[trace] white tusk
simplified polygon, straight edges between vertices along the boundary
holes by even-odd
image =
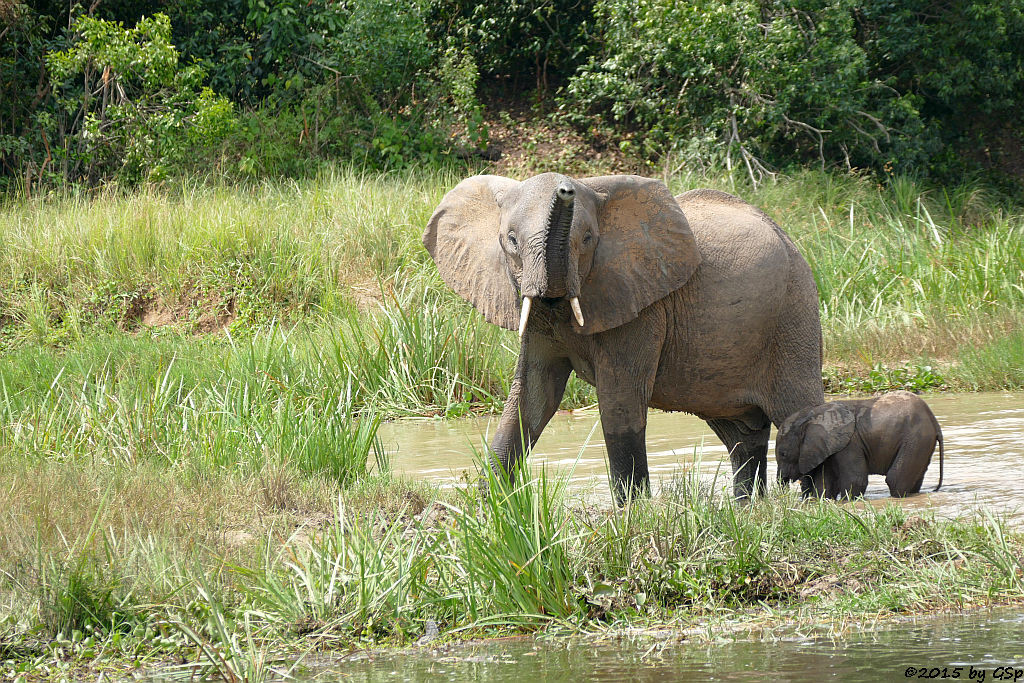
[[[518,334],[520,339],[521,339],[525,330],[531,307],[532,303],[531,297],[523,297],[522,306],[522,310]]]
[[[570,300],[571,307],[576,320],[580,327],[584,327],[584,320],[581,309],[578,297],[572,297]]]

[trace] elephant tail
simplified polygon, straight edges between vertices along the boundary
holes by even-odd
[[[938,484],[936,486],[933,492],[938,492],[942,484],[943,474],[944,451],[943,444],[943,437],[941,429],[936,420],[937,437],[936,438],[939,449],[939,461],[940,467]],[[935,419],[933,415],[933,420]]]

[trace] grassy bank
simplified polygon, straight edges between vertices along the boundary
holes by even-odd
[[[340,170],[311,181],[232,189],[187,185],[124,196],[53,199],[10,205],[0,211],[0,341],[8,352],[46,369],[25,380],[49,387],[68,358],[99,373],[112,344],[153,361],[126,371],[151,374],[136,380],[158,381],[172,358],[185,358],[193,379],[248,378],[253,370],[266,372],[291,393],[316,393],[324,386],[350,385],[354,404],[388,414],[427,413],[459,414],[472,406],[499,408],[514,358],[514,335],[491,327],[444,286],[418,241],[424,224],[445,191],[459,180],[452,174],[428,174],[376,177]],[[825,380],[831,390],[905,388],[999,389],[1024,387],[1024,220],[976,187],[930,189],[897,177],[886,188],[859,177],[807,172],[752,190],[739,175],[681,176],[668,179],[674,192],[707,185],[734,192],[763,207],[790,233],[814,269],[820,291],[826,354]],[[574,383],[564,406],[593,402],[593,392]],[[286,377],[258,364],[287,365]]]
[[[273,467],[255,476],[211,469],[203,479],[186,483],[175,469],[7,461],[0,472],[0,482],[8,496],[0,505],[5,530],[0,553],[9,563],[0,575],[0,660],[8,670],[43,677],[188,665],[219,673],[227,680],[263,680],[271,664],[283,665],[308,650],[411,644],[436,628],[444,639],[536,631],[569,632],[631,626],[715,624],[730,620],[804,624],[984,605],[1021,598],[1024,538],[981,514],[950,522],[910,515],[895,504],[882,509],[817,502],[799,504],[789,493],[740,507],[710,483],[683,473],[654,500],[638,502],[620,514],[567,502],[564,482],[544,476],[481,500],[473,489],[443,493],[422,485],[370,478],[340,493],[335,485]]]
[[[960,607],[1020,597],[1024,540],[995,519],[974,515],[952,523],[909,516],[896,506],[879,511],[775,496],[742,509],[703,483],[685,476],[653,501],[641,501],[620,515],[565,502],[561,482],[545,479],[487,499],[387,479],[376,432],[380,420],[399,415],[456,415],[501,408],[515,356],[515,334],[491,326],[443,285],[418,240],[424,223],[456,175],[367,176],[339,169],[316,180],[241,188],[183,185],[124,196],[68,197],[5,205],[0,221],[0,663],[33,676],[186,660],[256,680],[282,650],[414,642],[433,624],[453,636],[545,628],[586,629],[617,624],[683,623],[740,617],[814,618]],[[927,189],[897,178],[884,188],[862,178],[808,172],[754,190],[729,174],[669,178],[673,191],[708,185],[739,194],[764,208],[790,233],[814,269],[820,290],[826,350],[825,382],[833,390],[1024,388],[1024,220],[976,188]],[[573,378],[563,406],[594,403],[593,390]]]

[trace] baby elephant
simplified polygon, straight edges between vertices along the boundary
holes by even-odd
[[[868,474],[885,474],[891,495],[901,497],[919,492],[935,446],[938,441],[940,460],[939,482],[934,491],[941,487],[943,466],[943,436],[938,422],[925,402],[910,392],[898,391],[870,399],[837,401],[796,412],[788,417],[778,430],[776,446],[779,479],[786,482],[800,480],[805,497],[812,494],[833,498],[861,496],[867,488]]]

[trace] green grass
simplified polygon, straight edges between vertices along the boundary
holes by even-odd
[[[36,347],[76,350],[93,344],[97,335],[153,333],[165,351],[183,357],[200,357],[210,349],[202,335],[228,331],[237,339],[263,335],[272,323],[286,330],[299,323],[322,346],[320,355],[355,377],[355,403],[390,414],[461,414],[472,408],[499,410],[514,358],[515,335],[488,325],[441,282],[418,238],[432,209],[458,178],[448,173],[368,176],[342,168],[312,180],[232,189],[191,184],[88,199],[80,196],[7,204],[0,216],[0,344],[9,350]],[[828,372],[884,389],[868,377],[873,369],[932,366],[950,388],[1020,388],[1020,378],[1006,367],[960,375],[960,359],[989,346],[995,363],[1024,323],[1024,218],[978,187],[930,188],[900,177],[884,185],[856,176],[806,171],[754,190],[739,175],[681,176],[669,180],[674,192],[707,185],[735,192],[763,208],[789,232],[814,269],[820,293]],[[593,392],[574,381],[565,407],[594,402]]]
[[[1004,337],[998,338],[988,344],[977,348],[966,346],[961,350],[958,360],[958,375],[963,386],[974,390],[991,388],[1018,389],[1024,387],[1024,331],[1017,330]]]
[[[303,365],[303,370],[316,369],[317,375],[291,375],[292,350],[281,333],[271,329],[266,335],[237,343],[231,341],[194,350],[202,359],[182,357],[164,341],[118,336],[99,339],[59,359],[49,350],[31,346],[12,353],[0,371],[0,445],[6,461],[22,459],[32,462],[46,459],[128,467],[143,463],[187,468],[198,477],[217,469],[257,472],[274,463],[291,463],[307,474],[329,477],[343,484],[365,472],[373,454],[382,452],[375,435],[381,418],[368,408],[355,415],[352,376],[321,365]]]
[[[617,513],[566,500],[565,481],[543,476],[479,498],[475,488],[447,493],[367,473],[387,469],[375,434],[382,418],[405,415],[454,416],[501,409],[517,350],[515,334],[490,325],[442,284],[418,239],[431,210],[458,177],[423,173],[371,177],[341,169],[314,180],[235,189],[186,184],[123,196],[53,198],[4,205],[0,217],[0,550],[0,660],[16,670],[55,678],[124,664],[162,665],[183,656],[214,677],[261,680],[305,648],[412,642],[433,622],[454,635],[730,619],[741,615],[868,614],[984,604],[1020,596],[1022,539],[998,520],[974,515],[952,522],[909,517],[902,509],[798,502],[787,493],[742,508],[706,484],[685,476],[660,496]],[[733,191],[766,209],[792,236],[814,269],[821,295],[826,352],[825,383],[834,391],[1024,388],[1024,220],[978,188],[929,189],[900,178],[883,187],[859,177],[807,172],[752,190],[730,175],[670,178],[674,191],[705,185]],[[595,403],[593,389],[573,377],[562,405],[571,407]]]
[[[273,504],[264,478],[212,473],[204,491],[215,500],[201,501],[171,473],[142,468],[132,472],[73,464],[3,472],[1,484],[15,496],[1,511],[5,528],[19,532],[2,550],[11,563],[0,576],[0,660],[12,669],[63,675],[121,667],[136,658],[142,666],[161,668],[183,660],[212,675],[260,681],[310,649],[409,644],[423,635],[431,621],[449,638],[538,631],[573,632],[635,626],[743,620],[804,623],[992,604],[1021,598],[1024,538],[993,517],[975,513],[952,522],[912,515],[894,503],[882,508],[820,501],[798,502],[793,493],[777,493],[743,507],[724,490],[692,473],[681,474],[654,499],[637,501],[620,513],[581,504],[567,496],[566,479],[525,474],[510,486],[493,482],[490,496],[481,499],[474,486],[448,493],[395,480],[371,478],[344,491],[291,479],[282,485],[296,504],[287,510]],[[103,486],[100,497],[71,492],[48,507],[25,491],[41,485],[55,492],[70,476],[80,487]],[[181,508],[178,520],[156,514],[160,508]],[[44,520],[58,518],[58,543]],[[244,529],[244,541],[224,533]]]

